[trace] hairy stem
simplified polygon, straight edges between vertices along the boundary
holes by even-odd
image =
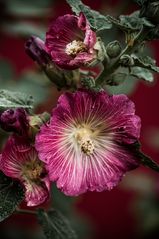
[[[22,214],[26,214],[35,215],[38,213],[36,211],[28,210],[24,209],[16,208],[15,213]]]
[[[134,53],[133,52],[136,48],[141,42],[140,37],[142,33],[142,28],[136,37],[136,39],[134,39],[133,45],[127,45],[125,48],[117,58],[113,64],[111,64],[107,66],[107,65],[105,66],[103,71],[100,75],[98,79],[97,78],[96,83],[97,87],[98,85],[102,85],[107,82],[106,81],[107,77],[111,75],[113,73],[118,69],[120,65],[120,61],[121,57],[122,56],[126,54],[130,55],[130,54]]]

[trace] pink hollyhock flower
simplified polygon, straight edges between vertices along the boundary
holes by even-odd
[[[51,56],[53,61],[60,67],[64,69],[75,69],[87,64],[95,60],[97,52],[94,48],[94,46],[97,40],[95,32],[91,30],[88,22],[82,12],[79,17],[73,15],[69,15],[69,14],[59,17],[54,21],[52,23],[46,35],[46,40],[45,44],[48,52]]]
[[[98,191],[109,190],[118,184],[122,177],[127,171],[135,168],[139,165],[139,161],[132,152],[130,152],[128,145],[133,143],[139,138],[140,130],[140,118],[135,115],[135,108],[133,103],[124,95],[120,95],[108,96],[105,92],[93,93],[86,91],[78,91],[75,93],[64,93],[59,99],[57,107],[53,110],[51,119],[49,125],[43,125],[39,133],[36,138],[36,148],[39,153],[39,158],[46,163],[50,179],[53,181],[57,181],[57,187],[61,189],[66,195],[78,195],[88,190],[93,191]]]
[[[24,185],[25,191],[25,199],[27,203],[27,206],[36,206],[43,203],[44,202],[48,199],[49,195],[49,191],[50,185],[46,170],[43,162],[39,160],[37,153],[37,152],[34,147],[22,140],[22,138],[16,138],[12,136],[13,137],[10,137],[5,146],[4,150],[2,152],[0,159],[0,168],[3,173],[7,176],[11,177],[12,178],[19,179],[22,184]]]

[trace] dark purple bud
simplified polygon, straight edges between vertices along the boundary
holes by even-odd
[[[42,69],[50,80],[56,85],[58,89],[60,89],[65,86],[66,82],[64,76],[63,71],[62,71],[56,66],[52,60],[50,55],[47,52],[45,48],[45,44],[40,38],[33,36],[29,38],[25,45],[25,49],[27,54],[36,62],[38,63],[38,64]],[[60,77],[60,81],[59,79]]]
[[[8,132],[14,132],[22,136],[22,135],[26,135],[29,128],[29,124],[28,122],[27,115],[26,111],[22,108],[18,108],[16,109],[9,109],[3,112],[0,116],[0,125],[2,129]]]
[[[40,38],[33,36],[29,38],[25,45],[25,49],[27,54],[35,61],[41,66],[45,66],[45,65],[50,63],[51,59],[49,55],[46,51],[45,49],[45,45],[43,41]]]

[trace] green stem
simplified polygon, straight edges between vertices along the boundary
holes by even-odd
[[[22,214],[26,214],[35,215],[38,213],[36,211],[28,210],[24,209],[16,208],[15,213]]]
[[[128,54],[129,50],[130,52],[130,47],[127,46],[118,57],[115,62],[111,65],[107,66],[109,67],[106,66],[103,71],[100,75],[98,79],[96,81],[96,85],[99,85],[103,84],[107,77],[113,73],[120,65],[120,59],[122,55],[127,54]]]
[[[141,164],[152,169],[153,170],[157,172],[159,172],[159,165],[155,162],[152,160],[147,156],[143,154],[140,155],[140,160]]]
[[[120,60],[121,56],[126,55],[124,54],[129,54],[133,53],[133,52],[138,45],[139,44],[141,43],[140,39],[141,33],[142,35],[142,30],[140,30],[140,31],[136,37],[135,41],[134,39],[134,44],[132,45],[127,45],[125,48],[117,58],[115,62],[114,61],[112,65],[106,65],[103,71],[100,75],[98,79],[96,80],[96,84],[97,86],[102,85],[106,82],[106,78],[116,71],[120,65]]]

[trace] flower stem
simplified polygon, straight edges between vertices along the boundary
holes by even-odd
[[[122,56],[126,54],[130,55],[130,54],[134,53],[133,52],[136,48],[141,42],[141,39],[140,38],[142,34],[143,29],[142,28],[136,37],[136,39],[134,39],[134,41],[133,45],[127,45],[123,50],[119,56],[117,58],[115,62],[112,63],[114,64],[106,65],[106,66],[103,71],[100,75],[98,79],[97,78],[96,83],[97,87],[98,85],[102,85],[106,83],[106,80],[108,76],[109,76],[117,70],[120,65],[120,61],[121,57]]]
[[[38,213],[36,211],[28,210],[24,209],[16,208],[15,213],[22,214],[26,214],[35,215]]]
[[[96,81],[96,85],[101,85],[101,84],[105,83],[107,76],[111,75],[120,65],[120,59],[122,55],[127,54],[128,54],[129,51],[130,53],[130,48],[128,45],[122,52],[117,59],[113,64],[108,66],[109,67],[105,67],[103,71],[100,75],[100,76]]]
[[[141,154],[141,156],[140,160],[141,164],[148,167],[157,172],[159,172],[159,165],[155,162],[152,160],[147,156],[143,154]]]

